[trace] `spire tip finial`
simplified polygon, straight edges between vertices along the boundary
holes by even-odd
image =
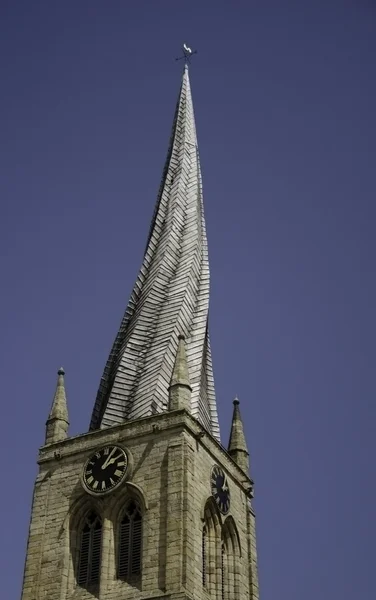
[[[58,371],[58,375],[65,375],[65,371],[63,367],[60,367]]]
[[[176,58],[177,62],[179,60],[183,60],[184,58],[185,65],[185,69],[187,69],[191,59],[192,55],[197,54],[197,50],[192,50],[185,42],[183,45],[183,56]]]

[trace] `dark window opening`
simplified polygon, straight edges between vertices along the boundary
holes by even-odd
[[[80,548],[78,565],[77,582],[81,587],[88,588],[99,584],[100,574],[101,551],[102,533],[102,523],[100,518],[96,513],[92,512],[86,517],[81,533]]]
[[[132,501],[128,505],[120,525],[119,530],[118,570],[118,578],[128,581],[132,581],[140,576],[141,572],[142,533],[142,516],[136,504]]]

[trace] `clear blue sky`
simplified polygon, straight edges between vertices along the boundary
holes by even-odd
[[[239,395],[249,443],[255,482],[261,600],[335,600],[374,599],[376,519],[375,446],[376,285],[375,281],[376,37],[376,6],[374,0],[236,1],[92,1],[3,0],[0,9],[0,216],[1,328],[0,343],[2,430],[0,438],[2,462],[0,565],[2,600],[19,599],[37,454],[60,366],[65,368],[72,434],[86,431],[102,370],[140,265],[164,162],[182,67],[174,61],[184,40],[200,50],[190,71],[201,155],[211,268],[211,334],[215,377],[223,442],[227,443],[233,395]]]

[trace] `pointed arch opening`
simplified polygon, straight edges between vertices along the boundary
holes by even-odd
[[[86,514],[82,522],[79,534],[78,559],[76,569],[76,580],[78,585],[83,588],[90,590],[98,586],[100,579],[100,574],[102,547],[102,520],[98,513],[92,510]]]
[[[131,498],[126,501],[124,509],[120,514],[117,539],[117,578],[137,586],[141,579],[142,561],[142,547],[143,519],[142,512],[139,504],[135,499]]]

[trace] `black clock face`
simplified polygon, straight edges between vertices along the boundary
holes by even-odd
[[[224,514],[228,513],[230,506],[230,494],[229,487],[226,475],[220,467],[216,465],[213,467],[211,477],[211,484],[212,494],[217,504],[220,511]]]
[[[128,464],[128,460],[127,455],[122,448],[115,446],[107,446],[94,453],[85,464],[83,475],[83,482],[84,486],[89,493],[99,494],[108,492],[120,484],[124,478]]]

